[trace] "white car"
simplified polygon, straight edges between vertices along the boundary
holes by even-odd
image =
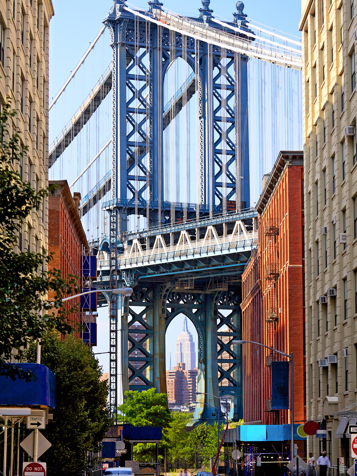
[[[103,474],[104,476],[109,475],[131,476],[134,476],[134,474],[131,467],[120,467],[118,468],[109,468],[105,470]]]

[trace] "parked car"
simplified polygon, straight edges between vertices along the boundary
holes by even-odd
[[[104,476],[109,475],[131,476],[135,476],[134,475],[132,468],[128,467],[120,467],[118,468],[109,468],[105,470],[103,474]]]

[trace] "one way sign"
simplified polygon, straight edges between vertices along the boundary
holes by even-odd
[[[36,411],[36,415],[32,414],[31,415],[27,417],[27,429],[45,429],[46,423],[45,416],[45,412],[43,411]]]

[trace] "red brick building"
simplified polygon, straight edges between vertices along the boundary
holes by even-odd
[[[81,257],[88,248],[88,244],[86,236],[80,220],[79,211],[80,194],[71,195],[67,181],[66,180],[50,182],[50,184],[57,183],[58,187],[54,194],[49,196],[49,252],[54,253],[53,258],[50,262],[49,269],[61,269],[62,277],[66,278],[69,273],[78,277],[77,282],[79,289],[81,286]],[[70,320],[73,325],[80,326],[81,320],[79,305],[80,303],[79,298],[66,303],[69,309],[76,304],[78,305],[78,312],[70,314]],[[79,327],[76,335],[79,335]]]
[[[305,418],[305,403],[304,320],[304,288],[303,284],[304,268],[303,242],[304,228],[303,191],[303,152],[280,152],[271,173],[265,182],[264,188],[256,207],[259,219],[259,241],[258,248],[245,269],[242,279],[243,285],[242,313],[243,327],[243,340],[257,341],[288,354],[293,352],[294,360],[294,388],[295,422],[303,422]],[[257,346],[246,344],[243,349],[244,375],[244,418],[246,423],[253,422],[265,424],[279,424],[290,423],[289,410],[271,410],[272,389],[271,384],[271,362],[285,359],[278,354]]]
[[[185,363],[180,363],[172,370],[166,371],[167,391],[169,405],[189,405],[196,400],[197,378],[197,369],[191,370],[185,370]]]

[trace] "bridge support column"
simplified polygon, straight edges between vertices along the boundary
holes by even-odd
[[[117,296],[118,332],[118,393],[117,397],[118,401],[118,405],[124,404],[124,392],[129,391],[128,360],[128,325],[127,314],[125,311],[124,300],[125,298],[121,295]]]
[[[153,294],[153,327],[155,330],[153,338],[154,355],[154,359],[153,379],[155,388],[158,393],[167,393],[166,383],[165,360],[165,337],[166,329],[164,307],[166,303],[163,302],[162,287],[161,285],[154,285]]]
[[[217,312],[214,295],[208,294],[205,297],[205,337],[204,360],[204,386],[198,382],[198,392],[204,393],[196,400],[202,404],[197,405],[194,420],[197,422],[206,422],[213,425],[218,416],[217,412],[220,407],[219,395],[218,376],[217,351]]]

